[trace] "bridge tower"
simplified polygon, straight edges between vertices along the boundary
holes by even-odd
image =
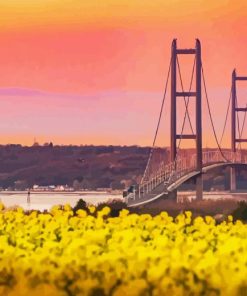
[[[195,48],[187,49],[178,49],[176,39],[174,39],[172,43],[171,56],[171,137],[170,141],[171,161],[172,162],[176,161],[177,149],[177,139],[195,139],[196,143],[196,169],[201,172],[202,170],[202,135],[201,96],[201,69],[202,65],[201,60],[201,45],[199,40],[197,38],[196,41]],[[195,55],[196,63],[196,90],[188,92],[177,92],[177,55],[185,55],[187,54],[191,54]],[[183,135],[177,134],[177,99],[182,97],[189,97],[187,98],[195,97],[196,101],[195,114],[196,112],[196,134],[185,134]],[[203,188],[202,175],[200,174],[196,180],[196,195],[197,199],[202,199],[203,192]],[[176,197],[177,193],[176,191],[173,196]]]
[[[247,77],[241,76],[237,76],[235,68],[232,73],[232,98],[231,127],[231,148],[232,152],[236,152],[236,143],[245,142],[247,142],[247,139],[241,139],[236,138],[236,116],[237,112],[246,112],[247,108],[239,108],[237,105],[237,99],[236,82],[239,81],[247,81]],[[232,166],[230,173],[230,190],[234,192],[237,188],[236,187],[236,168]]]

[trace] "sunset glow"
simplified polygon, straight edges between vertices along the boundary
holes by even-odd
[[[165,0],[107,0],[103,1],[93,0],[22,0],[0,0],[0,105],[2,110],[0,120],[1,144],[11,143],[32,144],[34,137],[41,143],[49,141],[59,144],[90,144],[151,145],[163,93],[165,80],[170,59],[170,48],[172,39],[177,38],[179,47],[194,47],[195,38],[199,38],[202,44],[203,64],[206,75],[208,89],[218,134],[222,130],[229,95],[232,71],[235,67],[240,75],[247,75],[247,61],[246,57],[247,39],[247,2],[243,0],[229,1],[197,0],[191,1]],[[169,145],[169,92],[163,122],[163,133],[160,137],[160,143]],[[215,145],[206,111],[203,107],[203,117],[204,145]],[[192,65],[190,60],[180,60],[187,88]],[[239,104],[246,106],[247,85],[241,84],[239,91]],[[225,138],[224,145],[230,146],[229,138]]]

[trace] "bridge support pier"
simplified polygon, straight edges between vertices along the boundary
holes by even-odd
[[[177,202],[178,201],[177,196],[177,190],[173,190],[175,191],[169,192],[168,197],[169,199],[174,201]]]
[[[243,142],[247,143],[247,139],[243,139],[242,140],[241,135],[240,131],[238,137],[237,139],[236,132],[236,121],[237,113],[240,112],[245,112],[247,111],[247,107],[243,108],[239,108],[237,104],[237,99],[236,82],[239,81],[247,81],[247,77],[245,76],[237,76],[235,68],[232,73],[232,89],[231,87],[232,93],[231,116],[231,149],[234,154],[236,151],[236,143],[240,143],[240,152],[241,150],[241,143]],[[232,167],[230,171],[230,190],[234,192],[237,188],[236,172],[236,168]],[[242,154],[241,157],[242,159]]]
[[[186,139],[194,139],[196,143],[196,161],[195,165],[198,172],[202,173],[202,121],[201,90],[201,73],[202,69],[201,62],[201,46],[200,42],[197,38],[195,48],[189,49],[177,49],[177,43],[175,38],[172,43],[171,56],[171,130],[170,151],[171,161],[175,166],[175,171],[177,164],[177,140]],[[177,55],[182,55],[191,54],[195,55],[196,69],[196,88],[195,92],[186,92],[183,90],[182,92],[178,92],[177,87]],[[196,100],[195,106],[196,128],[196,134],[183,135],[183,129],[181,134],[177,134],[177,97],[184,97],[186,110],[187,100],[194,96]],[[203,192],[202,175],[200,174],[196,180],[196,196],[198,200],[202,199]],[[177,197],[177,192],[174,192],[174,198]]]
[[[236,151],[236,72],[235,69],[232,73],[232,107],[231,130],[231,144],[232,152],[235,153]],[[236,169],[232,167],[230,170],[230,189],[231,191],[235,191],[236,189]]]
[[[230,191],[236,191],[237,188],[236,183],[236,168],[233,168],[233,166],[230,170]]]
[[[196,179],[196,200],[202,200],[203,198],[203,181],[202,174],[200,174]]]

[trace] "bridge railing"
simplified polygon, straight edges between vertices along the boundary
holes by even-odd
[[[242,155],[239,151],[237,152],[233,152],[229,150],[221,150],[223,151],[215,150],[212,150],[208,151],[204,151],[203,154],[203,165],[206,165],[211,163],[224,162],[231,162],[233,163],[242,161]]]
[[[141,198],[145,195],[152,192],[153,190],[163,182],[168,184],[176,179],[180,178],[181,177],[190,170],[195,167],[196,161],[195,163],[195,158],[187,157],[180,157],[174,162],[173,162],[166,164],[163,161],[160,165],[157,171],[149,176],[149,180],[144,181],[139,187],[139,195],[138,193],[139,198]]]
[[[196,155],[189,155],[182,157],[178,157],[175,162],[173,162],[166,164],[164,162],[161,162],[156,171],[148,176],[148,180],[144,180],[139,186],[138,192],[134,193],[134,200],[138,196],[139,199],[150,193],[157,187],[163,183],[167,185],[167,186],[192,171],[196,171]],[[229,150],[220,151],[218,150],[210,150],[208,151],[203,151],[202,158],[203,162],[203,166],[215,163],[224,162],[230,162],[234,163],[239,162],[243,162],[243,158],[240,152],[233,152]],[[247,157],[245,157],[244,162],[247,162]]]

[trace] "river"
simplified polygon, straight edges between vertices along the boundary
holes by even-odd
[[[27,192],[0,192],[0,200],[6,207],[10,207],[19,206],[26,210],[28,209],[41,210],[39,211],[49,210],[52,206],[57,205],[63,205],[69,203],[73,208],[81,198],[89,204],[97,205],[97,204],[108,201],[112,199],[119,199],[123,200],[122,195],[95,192],[88,193],[80,192],[65,193],[63,192],[46,192],[42,193],[38,192],[31,192],[30,199],[30,204],[27,203]]]
[[[6,207],[10,207],[19,206],[26,210],[31,209],[43,211],[48,210],[55,205],[59,205],[70,204],[73,208],[79,200],[82,199],[89,204],[97,205],[97,204],[108,201],[113,199],[117,199],[124,200],[121,194],[112,194],[104,192],[73,192],[69,193],[59,192],[31,192],[30,200],[30,204],[27,203],[27,192],[8,192],[4,191],[0,193],[0,200]],[[247,201],[247,193],[240,193],[218,192],[203,192],[203,199],[209,199],[213,200],[222,199],[234,199],[238,201],[243,200]],[[184,200],[190,200],[195,199],[195,192],[178,192],[180,201]]]

